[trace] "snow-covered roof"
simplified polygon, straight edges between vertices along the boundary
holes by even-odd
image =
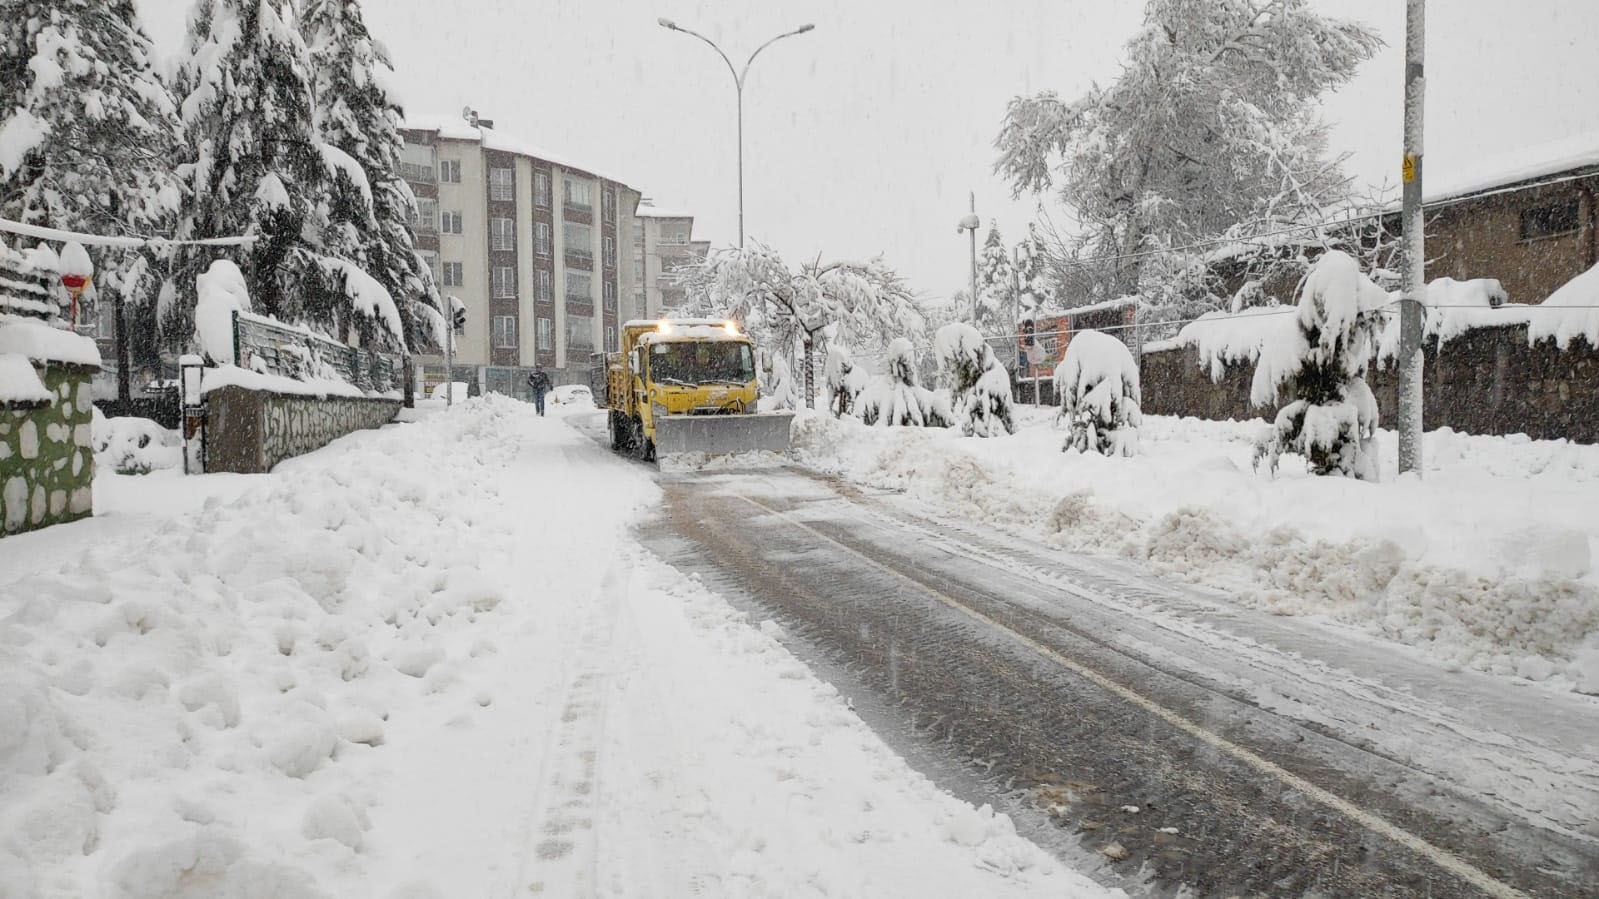
[[[100,354],[94,339],[70,331],[54,327],[36,318],[0,314],[0,354],[16,354],[34,362],[52,362],[98,368],[101,364]]]
[[[1424,162],[1423,175],[1424,203],[1435,203],[1518,183],[1586,168],[1599,168],[1599,132],[1591,132],[1513,151],[1478,158],[1463,154],[1462,165],[1452,165],[1454,157],[1444,153],[1429,156]]]
[[[636,208],[635,215],[639,217],[669,219],[693,219],[694,213],[675,209],[668,207],[661,207],[642,203]]]
[[[1066,308],[1048,307],[1037,310],[1029,317],[1035,321],[1051,318],[1080,315],[1119,310],[1138,306],[1142,299],[1136,295],[1129,295],[1086,305]]]
[[[589,165],[576,162],[564,155],[496,129],[475,126],[456,116],[416,115],[406,117],[402,125],[403,129],[436,132],[440,138],[480,142],[484,148],[536,158],[567,169],[591,175],[627,186],[627,181],[617,176],[599,171]]]

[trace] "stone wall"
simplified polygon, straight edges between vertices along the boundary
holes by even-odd
[[[1579,339],[1562,351],[1550,340],[1529,346],[1525,324],[1475,328],[1442,344],[1429,340],[1424,348],[1424,429],[1448,428],[1467,433],[1491,435],[1523,433],[1535,439],[1566,438],[1581,443],[1599,443],[1599,350]],[[1229,365],[1216,383],[1192,346],[1144,353],[1141,363],[1143,410],[1148,414],[1181,415],[1212,419],[1271,417],[1276,409],[1253,409],[1249,401],[1254,365]],[[1367,377],[1378,401],[1381,423],[1390,428],[1397,417],[1397,367],[1390,361],[1373,367]]]
[[[94,474],[92,446],[92,368],[51,364],[39,371],[42,383],[56,397],[51,403],[9,407],[0,403],[0,536],[67,522],[92,515],[92,485]]]
[[[210,391],[207,395],[208,415],[205,432],[205,471],[210,472],[265,473],[279,462],[320,448],[338,438],[358,430],[378,427],[394,419],[403,402],[399,399],[332,397],[325,398],[280,394],[231,386]]]

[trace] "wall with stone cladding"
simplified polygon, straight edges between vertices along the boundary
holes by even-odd
[[[0,406],[0,537],[92,516],[92,484],[95,470],[92,448],[92,369],[51,365],[39,370],[41,382],[56,397],[50,404],[28,408]]]
[[[1424,346],[1424,429],[1447,427],[1465,433],[1492,435],[1523,433],[1535,439],[1567,439],[1584,443],[1599,443],[1599,350],[1579,339],[1562,351],[1550,340],[1529,346],[1525,324],[1475,328],[1438,346],[1434,340]],[[1219,381],[1213,382],[1195,347],[1145,352],[1140,363],[1144,411],[1149,414],[1182,415],[1211,419],[1245,419],[1274,416],[1275,409],[1255,409],[1249,404],[1253,364],[1228,365]],[[1373,366],[1367,377],[1378,401],[1381,423],[1390,428],[1397,417],[1397,375],[1393,362]]]
[[[208,415],[205,440],[205,467],[207,472],[265,473],[283,460],[321,448],[336,439],[359,430],[379,427],[393,420],[402,404],[400,399],[317,397],[278,394],[232,386],[210,391],[207,395]]]

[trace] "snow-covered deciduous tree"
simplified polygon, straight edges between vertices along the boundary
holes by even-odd
[[[403,143],[399,130],[403,115],[399,103],[386,88],[386,76],[393,68],[385,48],[368,31],[357,0],[306,0],[300,26],[311,57],[318,129],[333,186],[330,207],[330,234],[325,251],[361,266],[391,294],[403,319],[405,344],[415,348],[434,345],[430,318],[420,306],[440,310],[438,293],[427,264],[416,254],[410,219],[416,200],[399,172]],[[369,318],[356,319],[364,344],[390,346],[392,339]]]
[[[1379,475],[1374,440],[1378,422],[1377,403],[1364,378],[1382,324],[1380,310],[1389,303],[1389,295],[1361,273],[1357,260],[1341,252],[1330,252],[1321,257],[1304,280],[1293,329],[1285,329],[1281,339],[1263,344],[1252,384],[1252,401],[1257,407],[1273,405],[1284,391],[1294,399],[1280,409],[1270,430],[1257,445],[1255,459],[1257,470],[1263,462],[1274,472],[1283,453],[1303,455],[1314,475],[1336,474],[1374,480]]]
[[[154,70],[153,52],[132,0],[15,0],[4,5],[0,21],[0,217],[62,229],[99,234],[151,236],[169,234],[181,195],[170,168],[179,130],[175,101]],[[151,305],[159,290],[162,259],[153,251],[112,251],[98,253],[97,291],[115,291],[134,307]]]
[[[800,345],[803,356],[804,394],[807,399],[815,396],[815,354],[836,339],[861,347],[885,344],[895,335],[923,336],[926,324],[905,281],[880,256],[867,261],[809,262],[792,271],[774,250],[752,239],[746,248],[715,251],[699,264],[679,267],[677,274],[689,301],[675,314],[733,319],[742,323],[761,345],[774,348]]]
[[[920,385],[914,347],[906,338],[897,338],[888,343],[886,364],[887,373],[873,380],[859,398],[857,407],[860,420],[869,425],[888,426],[949,427],[953,421],[947,398]]]
[[[935,334],[934,347],[942,375],[950,389],[950,405],[954,420],[968,436],[990,437],[1015,433],[1010,377],[980,333],[968,324],[952,323],[941,328]]]
[[[1348,81],[1382,43],[1374,31],[1359,23],[1317,14],[1308,0],[1148,0],[1143,27],[1128,43],[1120,77],[1069,102],[1050,92],[1011,101],[998,142],[997,168],[1018,194],[1055,188],[1085,229],[1076,238],[1095,255],[1118,257],[1110,296],[1142,293],[1145,256],[1214,236],[1239,223],[1258,229],[1320,221],[1348,192],[1338,161],[1326,158],[1326,127],[1317,115],[1317,96]]]
[[[837,418],[849,414],[854,410],[858,399],[867,386],[869,379],[864,371],[857,367],[847,346],[835,340],[829,345],[824,368],[824,378],[831,411]]]
[[[1071,430],[1064,448],[1081,452],[1094,451],[1104,455],[1132,456],[1138,452],[1137,428],[1141,425],[1139,368],[1128,347],[1116,338],[1094,330],[1085,330],[1072,335],[1062,362],[1057,365],[1053,377],[1054,387],[1061,404],[1060,414]]]
[[[992,223],[978,258],[977,281],[978,298],[976,326],[981,333],[996,335],[1011,331],[1013,307],[1013,264],[996,223]]]

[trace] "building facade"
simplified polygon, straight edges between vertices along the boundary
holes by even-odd
[[[432,269],[442,295],[459,297],[466,310],[465,332],[457,340],[455,364],[460,368],[480,368],[481,388],[516,394],[524,392],[525,368],[546,367],[555,383],[587,383],[591,353],[616,348],[620,324],[638,313],[630,301],[638,292],[634,267],[623,249],[634,235],[639,192],[628,185],[495,130],[490,122],[417,118],[405,122],[402,172],[417,197],[416,246]],[[441,364],[441,357],[418,357],[423,366]]]
[[[665,311],[681,306],[685,299],[684,290],[676,283],[673,272],[678,266],[700,262],[709,255],[710,241],[694,241],[693,236],[693,216],[687,213],[655,207],[646,199],[637,208],[633,228],[634,303],[640,318],[660,318]]]

